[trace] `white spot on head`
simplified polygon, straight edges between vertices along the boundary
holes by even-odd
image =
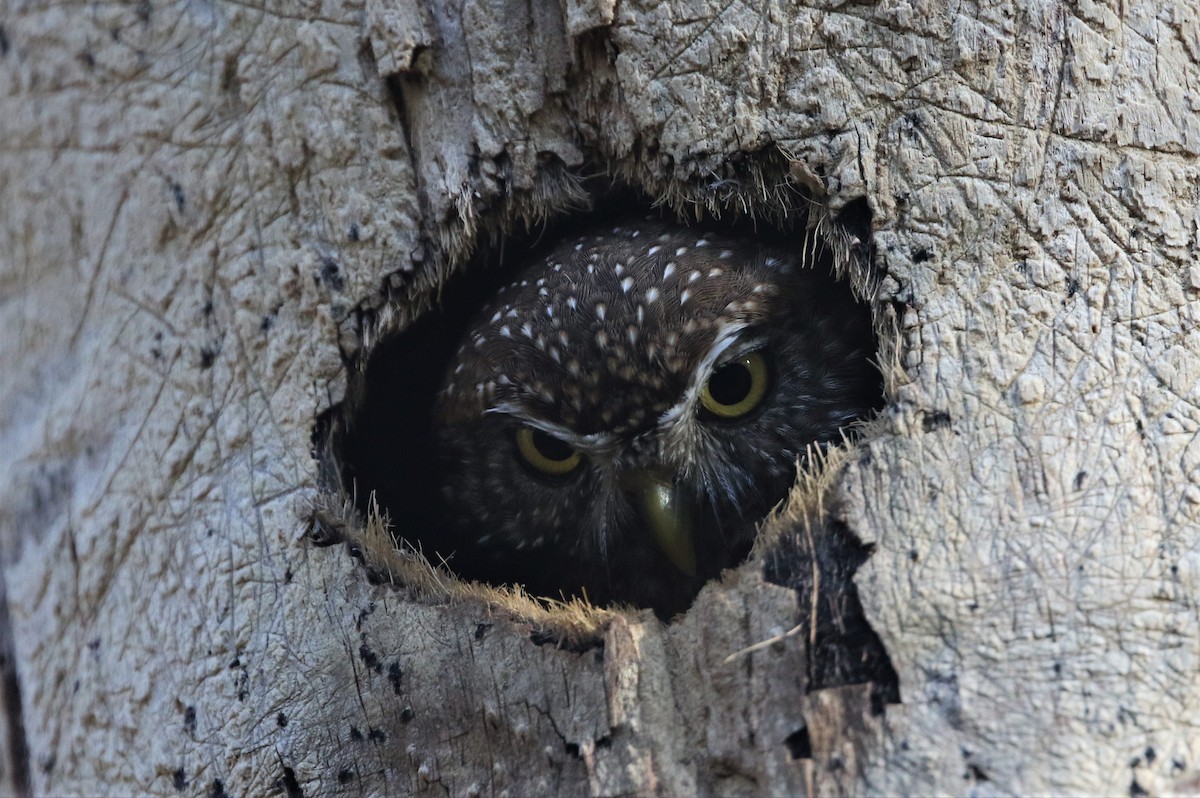
[[[655,287],[650,287],[646,292],[645,296],[647,303],[652,303],[656,301],[659,295],[659,290]]]
[[[728,249],[724,249],[719,252],[718,257],[720,259],[729,259],[734,255],[733,251]]]
[[[521,326],[521,331],[526,338],[532,338],[532,328],[530,323],[527,322]]]
[[[636,312],[637,322],[640,325],[644,323],[645,313],[644,305],[638,304],[636,308]]]
[[[661,246],[656,245],[650,247],[647,251],[647,256],[652,256],[661,250]]]
[[[719,268],[713,268],[708,272],[708,277],[713,278],[718,277],[724,272]]]
[[[502,315],[501,311],[497,310],[490,320],[491,323],[495,323],[499,321]]]
[[[688,248],[684,246],[685,247],[680,247],[675,250],[675,256],[682,256],[687,252]]]
[[[603,303],[596,303],[595,308],[595,313],[597,317],[600,321],[604,321],[606,316],[606,305]]]
[[[668,262],[665,267],[662,278],[664,283],[674,272],[677,264],[674,262]]]
[[[709,243],[707,239],[701,238],[695,242],[695,246],[700,247],[706,246]]]
[[[685,289],[680,295],[680,306],[684,305],[688,301],[690,297],[690,291]]]
[[[577,299],[573,296],[569,296],[566,301],[567,306],[572,310],[575,310],[577,307]]]
[[[761,284],[756,284],[752,290],[752,293],[762,293],[764,290],[764,285],[760,283]]]
[[[582,250],[583,248],[583,244],[584,243],[580,242],[576,244],[574,248],[577,252]]]
[[[621,281],[621,286],[623,293],[628,293],[634,285],[635,281],[633,277],[626,277]]]
[[[601,330],[596,333],[595,338],[596,344],[601,347],[607,347],[608,343],[608,337],[605,331]]]
[[[554,316],[554,305],[547,305],[545,308],[545,312],[548,317],[553,318]]]
[[[618,263],[614,265],[614,274],[619,277],[624,273],[625,269],[622,263]]]
[[[693,283],[700,279],[701,275],[700,270],[693,270],[689,275],[688,282]]]
[[[509,325],[505,325],[500,328],[499,333],[502,337],[506,337],[507,338],[511,337],[511,331]]]
[[[519,315],[518,311],[515,308],[510,310],[506,314],[506,318],[517,318]]]

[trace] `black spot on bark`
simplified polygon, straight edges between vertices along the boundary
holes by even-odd
[[[219,779],[214,779],[207,793],[207,798],[228,798],[224,788],[223,781]]]
[[[388,680],[392,687],[394,695],[400,696],[402,692],[401,685],[402,671],[398,662],[392,662],[388,668]]]
[[[603,649],[603,638],[591,639],[574,642],[564,639],[550,630],[542,629],[536,629],[530,633],[529,638],[533,643],[542,646],[546,645],[574,653],[583,653],[595,649]]]
[[[222,67],[222,71],[219,83],[220,90],[223,92],[237,94],[239,82],[237,76],[237,61],[236,56],[231,55],[226,57]]]
[[[917,562],[919,559],[919,552],[915,549],[911,549],[909,552],[908,557],[911,562]]]
[[[342,768],[337,775],[338,784],[344,785],[354,780],[355,776],[353,772],[350,768]]]
[[[578,744],[569,742],[564,742],[564,752],[568,755],[574,758],[580,758],[581,756],[580,746]]]
[[[1088,471],[1082,470],[1076,474],[1073,483],[1073,489],[1077,491],[1081,490],[1085,480],[1088,475]]]
[[[925,412],[922,424],[925,432],[930,432],[947,427],[952,423],[952,418],[948,412],[939,410]]]
[[[281,711],[277,714],[276,719],[277,726],[282,729],[287,727],[289,721],[285,713]]]
[[[406,724],[412,721],[415,717],[415,712],[410,706],[406,706],[401,712],[400,717],[401,721]]]
[[[1148,746],[1144,751],[1144,755],[1147,765],[1152,765],[1156,759],[1157,755],[1155,750],[1152,746]]]
[[[360,611],[356,619],[356,629],[361,631],[364,620],[372,614],[376,608],[375,602],[370,602],[367,607]]]
[[[1067,298],[1074,297],[1079,292],[1081,285],[1079,281],[1073,277],[1068,279],[1066,285],[1066,294]]]
[[[188,782],[185,771],[181,768],[177,768],[173,774],[173,785],[176,791],[182,791],[187,788]]]
[[[358,242],[360,239],[360,229],[357,223],[351,223],[347,235],[348,240],[352,242]]]
[[[281,777],[274,782],[273,787],[278,791],[284,792],[288,798],[303,798],[304,793],[297,780],[293,769],[284,765]]]
[[[931,250],[925,248],[921,248],[913,253],[912,259],[914,263],[921,263],[929,261],[933,257]]]
[[[358,730],[356,726],[351,725],[349,731],[349,735],[351,740],[356,742],[360,742],[364,739],[362,733]]]
[[[492,626],[492,624],[484,623],[480,623],[476,625],[474,636],[475,641],[481,640]]]
[[[175,180],[169,178],[168,183],[172,196],[177,208],[180,212],[184,211],[186,204],[186,198],[182,186]]]
[[[10,43],[5,30],[3,26],[0,26],[0,57],[5,56],[9,53],[10,47]]]
[[[211,368],[215,361],[217,353],[216,349],[208,346],[203,346],[200,351],[200,368],[205,370]]]
[[[967,770],[968,777],[976,782],[988,782],[990,780],[986,773],[977,765],[969,762]]]
[[[190,736],[195,736],[197,720],[195,706],[189,705],[184,709],[183,720],[183,727],[186,734]]]
[[[1139,784],[1135,777],[1131,782],[1129,789],[1129,794],[1131,797],[1144,796],[1149,795],[1149,792]]]
[[[366,645],[364,642],[360,647],[359,654],[365,666],[377,673],[382,673],[382,664],[377,654]]]
[[[384,730],[372,727],[369,727],[368,734],[368,739],[376,743],[382,743],[387,741],[388,737],[387,733]]]
[[[14,648],[14,640],[5,583],[0,578],[0,713],[3,717],[7,733],[3,739],[4,755],[8,765],[7,780],[16,795],[32,795],[30,764],[30,754],[23,713],[23,697]]]
[[[784,743],[787,748],[792,759],[811,759],[812,755],[811,740],[806,726],[798,729],[785,738]]]
[[[330,257],[322,257],[321,267],[319,273],[319,281],[324,282],[331,290],[339,292],[343,290],[344,286],[344,281],[341,275],[338,264]]]

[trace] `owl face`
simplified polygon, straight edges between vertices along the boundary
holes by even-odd
[[[650,222],[612,229],[564,243],[520,274],[470,325],[439,394],[435,431],[443,523],[470,576],[524,583],[534,592],[553,596],[587,594],[591,599],[682,609],[704,581],[746,555],[758,521],[785,496],[807,447],[840,439],[840,428],[869,412],[880,400],[879,375],[867,360],[874,349],[868,311],[823,272],[807,267],[799,253]]]

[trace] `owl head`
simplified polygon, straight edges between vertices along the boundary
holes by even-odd
[[[521,584],[540,595],[586,595],[596,602],[627,602],[672,613],[685,608],[703,583],[748,554],[757,523],[786,495],[807,448],[840,440],[842,428],[869,413],[881,400],[880,374],[869,361],[874,349],[869,310],[829,276],[828,263],[802,251],[651,222],[609,228],[561,244],[522,270],[469,325],[437,396],[434,426],[440,523],[454,553],[449,563],[465,576]]]

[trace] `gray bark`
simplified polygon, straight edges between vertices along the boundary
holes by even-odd
[[[1200,30],[1192,3],[662,3],[439,3],[281,0],[268,6],[200,0],[60,6],[0,0],[0,536],[4,609],[0,614],[0,792],[20,794],[362,795],[1133,793],[1200,793],[1200,443],[1198,200]],[[485,236],[568,209],[579,199],[578,171],[600,165],[676,208],[778,215],[798,187],[814,193],[827,219],[864,197],[871,207],[889,406],[863,441],[794,493],[793,504],[762,533],[771,540],[802,532],[819,503],[877,549],[855,578],[868,617],[898,671],[903,702],[873,715],[866,684],[810,691],[802,595],[763,580],[763,553],[704,593],[686,617],[667,627],[645,612],[557,618],[486,589],[375,582],[346,545],[313,546],[311,511],[332,501],[311,448],[314,424],[348,389],[343,358],[421,312]],[[585,626],[571,645],[534,644],[530,631]],[[811,751],[785,743],[803,728]]]

